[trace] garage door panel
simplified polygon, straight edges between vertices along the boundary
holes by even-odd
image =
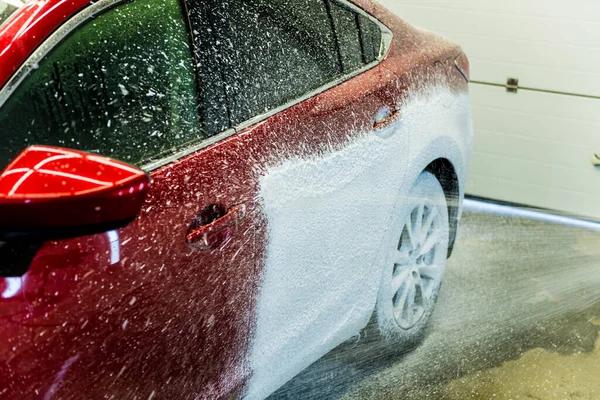
[[[600,72],[597,67],[600,63],[600,2],[549,0],[542,2],[519,2],[507,4],[503,2],[484,2],[473,0],[465,0],[460,3],[430,0],[425,2],[384,0],[383,4],[388,6],[413,25],[420,26],[437,32],[460,44],[470,57],[473,81],[505,84],[508,77],[518,78],[521,86],[538,89],[600,97]]]
[[[496,39],[484,39],[469,35],[453,34],[444,34],[461,45],[470,59],[472,72],[471,77],[473,81],[493,83],[505,85],[508,77],[517,78],[520,86],[530,88],[594,96],[600,96],[600,71],[597,67],[600,63],[600,50],[531,43]]]
[[[547,164],[549,168],[556,167],[562,167],[585,174],[590,173],[600,176],[600,169],[596,170],[591,162],[592,156],[589,147],[558,142],[553,142],[524,136],[514,135],[498,132],[478,130],[474,143],[476,149],[480,152],[486,154],[496,154],[502,156],[520,159],[542,164]]]
[[[555,189],[600,196],[600,172],[592,169],[582,169],[560,166],[545,162],[524,160],[516,157],[482,152],[474,152],[471,168],[488,176],[492,176],[510,180],[524,184],[534,184]],[[517,199],[520,193],[514,193]]]
[[[588,49],[580,47],[561,46],[549,44],[539,44],[522,41],[517,42],[503,39],[482,38],[470,35],[455,34],[455,41],[462,46],[475,64],[481,62],[484,69],[487,63],[498,63],[507,68],[511,68],[518,73],[522,71],[524,67],[533,68],[540,73],[558,76],[569,77],[573,74],[582,73],[598,74],[597,64],[600,59],[600,49]],[[544,86],[526,85],[539,89],[552,89]],[[472,79],[478,80],[475,74]],[[504,76],[504,84],[507,76]],[[477,73],[476,69],[472,72]]]
[[[597,104],[594,99],[588,99],[584,98],[556,96],[552,94],[532,91],[520,91],[517,93],[509,93],[503,88],[484,85],[474,83],[470,86],[470,90],[473,104],[482,106],[499,107],[516,111],[552,116],[559,118],[564,118],[579,119],[597,122],[595,115],[597,114]]]
[[[473,120],[474,128],[477,133],[475,140],[479,137],[479,132],[485,131],[498,132],[514,136],[528,137],[545,141],[572,144],[577,143],[589,149],[590,153],[595,152],[600,153],[600,137],[597,124],[552,118],[546,118],[490,108],[473,107]]]
[[[471,0],[454,0],[450,2],[446,0],[380,0],[381,3],[394,10],[398,15],[403,16],[402,12],[406,6],[417,6],[431,8],[441,8],[450,10],[467,11],[476,11],[500,15],[521,16],[526,15],[533,18],[539,18],[559,20],[574,20],[584,22],[599,22],[600,11],[597,0],[550,1],[548,0],[530,0],[526,1],[520,0],[489,1]]]
[[[600,121],[599,111],[600,103],[599,99],[593,99],[570,96],[557,95],[533,91],[521,90],[517,93],[509,93],[503,88],[477,84],[470,84],[470,91],[471,103],[474,109],[485,107],[489,109],[504,111],[518,115],[530,116],[534,118],[541,118],[548,122],[565,121],[575,123],[585,123],[597,125]]]
[[[600,93],[600,74],[593,72],[586,73],[580,72],[569,72],[569,79],[563,79],[563,71],[554,71],[546,68],[523,66],[518,66],[509,63],[485,61],[470,58],[471,66],[477,73],[472,73],[472,80],[478,82],[484,82],[505,85],[508,77],[518,78],[521,87],[533,88],[540,87],[553,89],[543,89],[564,93],[571,93],[592,96],[596,96],[596,93]],[[466,50],[469,55],[474,52]],[[541,70],[546,70],[545,73],[540,73]]]
[[[545,187],[541,185],[531,185],[513,181],[509,179],[502,179],[495,177],[475,173],[471,173],[469,180],[470,193],[481,196],[509,202],[518,202],[544,208],[561,210],[578,215],[589,216],[600,215],[600,203],[597,196],[578,193],[568,191]],[[507,193],[520,193],[519,202]]]
[[[474,129],[474,152],[466,194],[566,211],[600,220],[600,169],[594,167],[592,161],[594,153],[600,154],[600,34],[600,0],[527,0],[487,1],[469,0],[381,0],[384,4],[410,23],[439,33],[460,44],[470,58],[472,82],[470,88]],[[507,93],[505,86],[508,77],[520,79],[518,93]]]
[[[592,165],[592,155],[600,152],[600,100],[522,90],[517,93],[508,93],[502,88],[484,85],[471,84],[471,93],[474,127],[474,152],[470,178],[467,187],[468,194],[543,207],[569,211],[600,219],[600,170]],[[484,177],[488,177],[493,184],[484,183]],[[581,207],[583,200],[589,205]],[[498,188],[497,179],[502,183]]]
[[[454,10],[447,7],[439,8],[408,5],[403,5],[400,16],[411,24],[418,26],[430,27],[435,26],[435,31],[454,35],[461,34],[470,35],[487,40],[495,40],[500,39],[517,40],[535,44],[558,45],[574,46],[580,48],[598,48],[599,34],[589,34],[598,31],[598,21],[590,22],[568,19],[555,19],[550,21],[546,18],[533,18],[523,15],[481,12],[474,10]],[[455,21],[460,21],[459,25]]]

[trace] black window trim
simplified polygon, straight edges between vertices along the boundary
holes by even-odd
[[[149,162],[141,167],[145,171],[150,172],[196,152],[244,130],[306,100],[330,89],[374,67],[382,62],[389,49],[392,39],[392,32],[384,24],[368,13],[347,0],[330,0],[342,5],[374,22],[381,29],[381,45],[378,57],[372,62],[359,69],[343,75],[318,88],[262,114],[257,115],[237,125],[208,138],[202,139],[197,142],[180,144],[181,150],[159,159]],[[48,37],[28,58],[14,74],[0,91],[0,109],[14,91],[19,87],[21,83],[46,55],[74,30],[94,17],[109,9],[130,0],[101,0],[88,6],[70,18]],[[186,26],[191,30],[187,20]],[[183,7],[187,11],[187,3]]]

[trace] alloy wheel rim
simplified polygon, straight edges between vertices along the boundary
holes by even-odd
[[[442,278],[444,270],[444,264],[438,255],[444,248],[444,239],[443,224],[441,220],[442,214],[438,207],[429,202],[424,202],[413,208],[404,225],[398,242],[394,250],[394,264],[391,284],[392,304],[393,315],[396,322],[401,328],[407,330],[415,326],[421,319],[432,301],[435,294],[435,290]]]

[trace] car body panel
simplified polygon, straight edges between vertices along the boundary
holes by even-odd
[[[0,337],[8,339],[0,349],[0,393],[10,398],[76,398],[83,392],[89,397],[157,398],[264,398],[309,364],[365,327],[374,309],[382,268],[381,246],[387,230],[373,227],[391,220],[395,209],[418,175],[438,158],[448,160],[454,167],[462,200],[472,138],[466,81],[452,63],[462,50],[434,34],[411,27],[374,2],[362,0],[354,2],[388,26],[395,36],[382,61],[361,74],[233,132],[227,132],[197,151],[152,170],[153,186],[139,217],[126,228],[92,236],[46,243],[35,258],[28,273],[20,278],[0,278]],[[14,14],[0,32],[0,87],[19,83],[15,73],[56,28],[91,2],[53,0],[33,3]],[[222,246],[201,252],[187,247],[186,234],[195,217],[210,204],[226,210],[243,204],[246,215],[229,232],[231,239]],[[374,128],[375,117],[384,107],[400,112],[383,131]],[[372,169],[384,158],[386,168]],[[453,217],[460,217],[460,204]],[[275,361],[285,359],[285,368]]]
[[[283,112],[276,118],[248,130],[259,137],[261,131],[269,135],[267,142],[272,144],[274,151],[268,155],[270,161],[261,166],[258,197],[267,228],[264,261],[259,275],[261,283],[253,343],[250,358],[253,373],[249,398],[261,398],[286,381],[301,365],[305,366],[320,356],[325,348],[333,348],[365,323],[364,309],[371,306],[374,293],[366,289],[356,296],[356,302],[345,301],[364,281],[379,282],[379,277],[371,267],[376,255],[366,243],[363,249],[336,232],[353,232],[358,240],[361,234],[368,234],[376,241],[381,240],[377,232],[361,232],[359,226],[352,228],[354,218],[365,217],[362,208],[376,209],[375,191],[364,197],[354,195],[364,190],[371,181],[365,180],[364,169],[369,163],[349,158],[340,166],[336,155],[372,134],[375,117],[381,108],[393,105],[394,76],[385,70],[376,68],[294,107]],[[408,136],[399,137],[400,158],[410,152]],[[343,179],[336,170],[353,171]],[[307,301],[320,305],[313,308],[302,307]],[[399,167],[396,177],[402,181],[404,169]],[[281,357],[287,361],[284,367],[274,362]],[[361,87],[370,87],[369,93],[365,94]],[[365,147],[354,150],[362,153]],[[346,252],[349,247],[355,250]]]
[[[244,369],[243,356],[246,351],[255,287],[256,239],[252,218],[245,218],[232,228],[232,240],[222,247],[205,252],[196,252],[187,247],[185,239],[188,228],[196,215],[208,204],[218,204],[224,207],[252,202],[250,181],[238,172],[253,170],[244,165],[239,140],[237,136],[153,172],[154,185],[139,217],[130,225],[120,230],[81,238],[47,243],[35,258],[29,271],[23,278],[22,294],[27,301],[27,311],[13,318],[17,324],[27,326],[35,340],[35,346],[25,346],[29,352],[23,358],[15,353],[3,376],[1,386],[10,389],[11,398],[27,398],[44,392],[65,398],[84,391],[93,399],[112,394],[121,397],[132,392],[147,397],[158,390],[165,397],[193,398],[192,393],[204,392],[209,399],[236,389],[247,373]],[[88,372],[64,375],[57,382],[56,371],[65,370],[66,362],[71,370]],[[27,380],[27,386],[14,379],[15,375]],[[107,376],[116,377],[107,387]],[[23,364],[23,360],[35,360],[34,364]],[[169,189],[174,187],[182,189],[175,192]]]

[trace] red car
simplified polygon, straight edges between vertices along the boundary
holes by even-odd
[[[391,350],[420,338],[434,305],[456,235],[473,138],[467,94],[468,60],[457,46],[429,32],[413,28],[372,1],[318,0],[98,0],[0,0],[0,201],[0,397],[8,399],[182,399],[265,398],[317,358],[358,333],[371,321]]]

